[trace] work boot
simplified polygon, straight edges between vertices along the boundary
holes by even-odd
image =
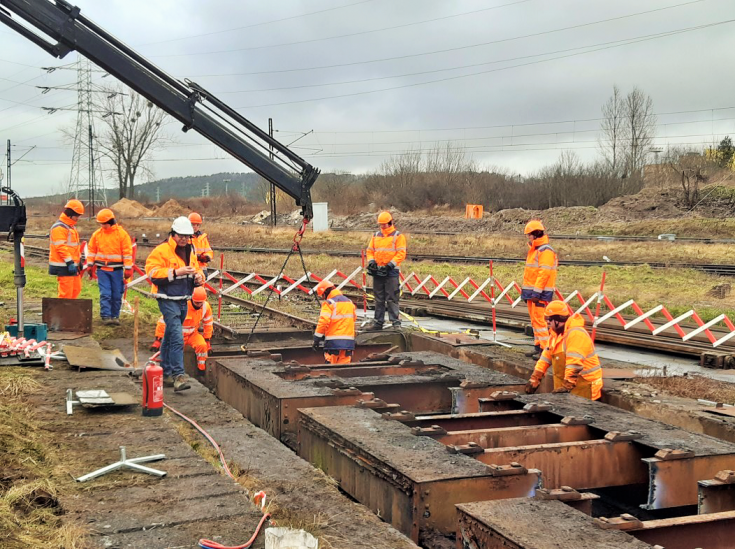
[[[176,376],[174,380],[174,392],[178,392],[190,389],[190,385],[188,382],[187,376],[185,374],[181,374]]]
[[[400,330],[402,325],[401,322],[402,321],[396,321],[392,323],[392,328],[395,329]]]
[[[119,318],[111,318],[110,321],[110,325],[119,326],[121,325]]]
[[[525,356],[537,359],[541,357],[540,356],[542,349],[540,345],[535,345],[533,350],[525,353]]]
[[[108,317],[101,317],[102,323],[105,325],[111,325],[113,319],[112,319]]]
[[[165,387],[170,387],[174,386],[174,380],[172,376],[168,375],[163,377],[163,383]]]
[[[372,321],[364,327],[364,330],[371,331],[381,331],[383,328],[383,324],[375,321]]]

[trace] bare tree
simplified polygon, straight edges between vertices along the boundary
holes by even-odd
[[[118,85],[107,89],[95,106],[99,132],[97,143],[101,154],[109,159],[113,166],[110,171],[114,174],[118,183],[119,197],[134,198],[134,189],[136,177],[142,172],[150,173],[147,163],[152,152],[164,144],[167,138],[161,131],[163,121],[166,113],[133,91]]]
[[[624,155],[626,126],[625,119],[625,101],[619,89],[616,84],[613,89],[613,94],[602,107],[602,111],[603,119],[601,125],[601,135],[599,139],[599,143],[604,161],[611,174],[620,176],[622,171]]]
[[[653,104],[652,99],[636,86],[625,98],[624,103],[625,129],[625,137],[627,148],[625,159],[625,176],[629,178],[638,176],[644,166],[656,132],[656,117],[653,111]]]
[[[710,159],[701,151],[680,147],[670,147],[666,152],[665,163],[668,168],[680,181],[683,193],[684,205],[691,210],[699,202],[700,192],[700,184],[706,182],[714,169],[716,169],[716,160]]]

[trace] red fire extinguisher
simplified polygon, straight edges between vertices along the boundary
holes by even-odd
[[[163,412],[163,369],[155,362],[151,360],[147,363],[142,375],[143,387],[142,415],[150,417],[153,416],[161,416]]]

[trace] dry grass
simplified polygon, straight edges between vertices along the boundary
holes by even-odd
[[[65,549],[81,549],[88,546],[86,530],[79,525],[63,519],[63,510],[59,502],[60,494],[72,490],[66,469],[68,465],[57,447],[47,442],[47,433],[35,418],[33,411],[26,402],[26,397],[39,390],[40,385],[33,377],[35,373],[17,368],[5,368],[0,371],[0,445],[2,449],[2,461],[0,468],[0,546],[7,548],[43,547]]]
[[[693,375],[654,377],[645,377],[636,381],[650,386],[662,392],[678,397],[694,399],[704,399],[720,403],[735,404],[735,388],[731,383],[715,380],[699,375]]]

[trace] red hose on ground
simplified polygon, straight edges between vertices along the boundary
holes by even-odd
[[[230,471],[221,449],[215,440],[201,427],[194,421],[172,407],[164,403],[164,407],[170,410],[171,412],[185,420],[198,430],[210,443],[218,453],[220,461],[226,474],[232,479],[236,480],[234,476]],[[255,531],[249,540],[244,545],[230,546],[225,546],[213,541],[205,539],[198,540],[201,548],[208,549],[248,549],[257,538],[264,523],[272,516],[265,511]],[[262,507],[265,505],[265,492],[259,492],[256,496],[256,501],[259,496],[263,498]]]

